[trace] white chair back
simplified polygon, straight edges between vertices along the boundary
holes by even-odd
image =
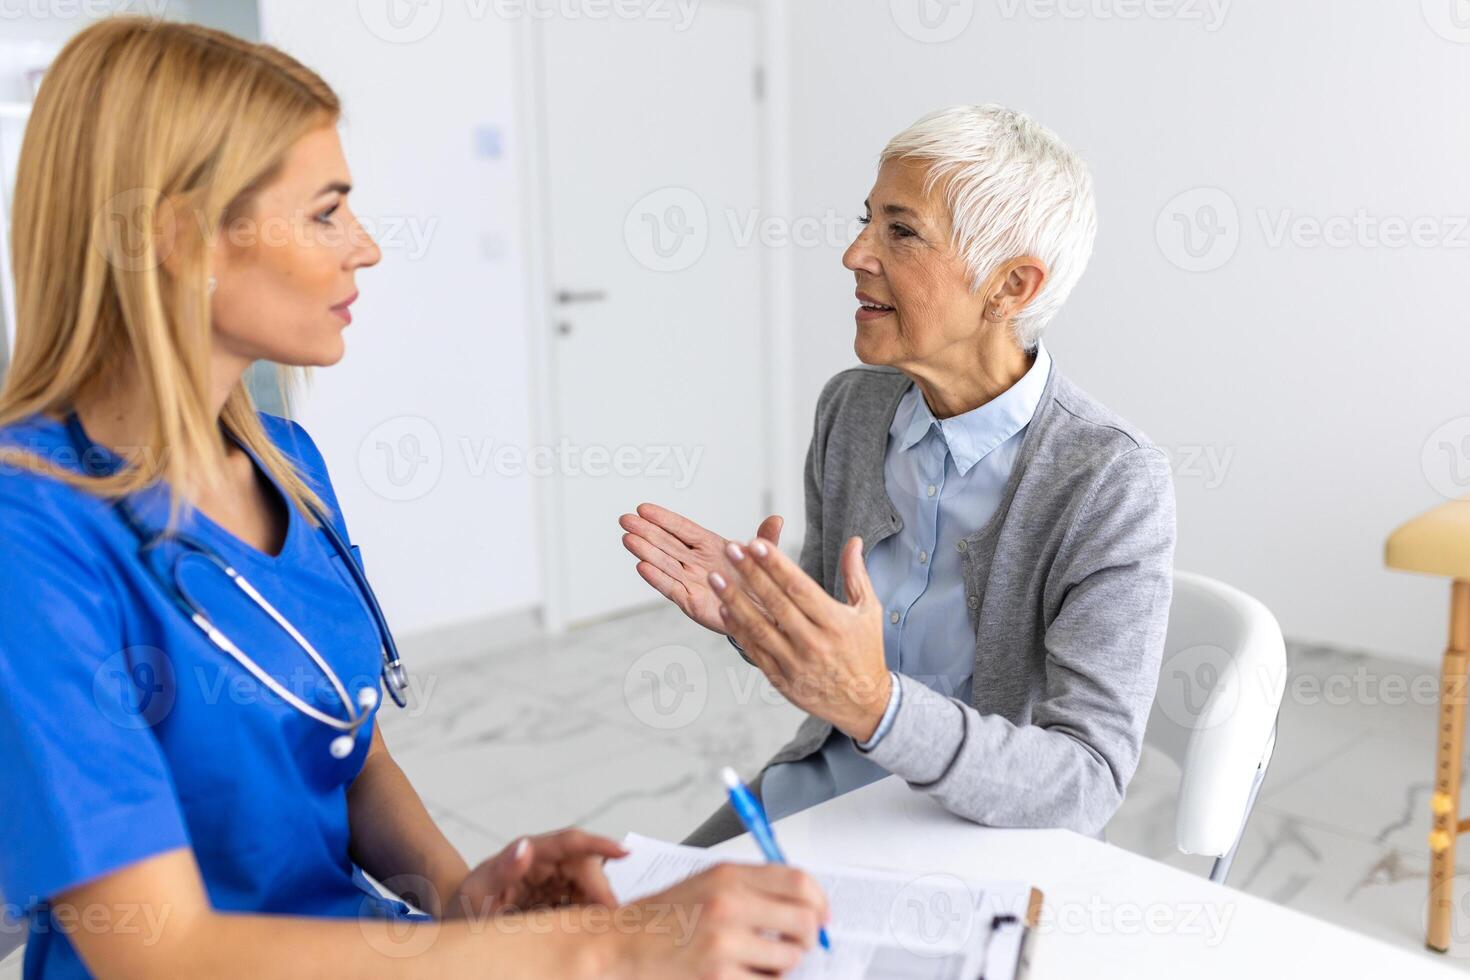
[[[1181,767],[1175,841],[1182,852],[1220,857],[1211,878],[1223,880],[1266,771],[1275,742],[1275,723],[1286,681],[1285,645],[1280,628],[1272,613],[1256,599],[1224,583],[1194,573],[1176,572],[1170,618],[1156,697],[1144,740],[1169,756]]]

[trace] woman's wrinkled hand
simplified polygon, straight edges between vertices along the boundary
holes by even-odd
[[[893,684],[884,660],[883,611],[864,566],[861,538],[850,538],[839,560],[848,598],[846,604],[834,598],[780,550],[757,538],[744,547],[731,543],[725,551],[732,573],[711,571],[708,582],[722,604],[720,612],[723,627],[780,692],[796,706],[827,721],[859,742],[869,740],[883,717]]]
[[[726,552],[729,541],[681,515],[658,505],[644,503],[638,506],[636,513],[623,515],[619,522],[624,531],[623,544],[639,561],[636,570],[649,585],[672,602],[692,620],[717,633],[727,633],[719,614],[720,601],[709,585],[709,573],[717,572],[728,576],[733,570]],[[756,537],[776,547],[784,523],[783,518],[773,515],[762,521]]]

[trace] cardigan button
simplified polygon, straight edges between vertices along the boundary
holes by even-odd
[[[957,542],[956,547],[958,551],[964,553],[967,549],[967,543],[963,538]]]
[[[978,608],[979,601],[978,596],[972,595],[968,597],[967,601],[969,608],[974,609]]]

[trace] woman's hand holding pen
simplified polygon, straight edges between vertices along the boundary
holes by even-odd
[[[727,633],[719,613],[720,601],[709,585],[709,574],[716,571],[728,577],[733,570],[726,551],[729,541],[681,515],[657,505],[641,503],[636,513],[623,515],[619,522],[624,530],[623,545],[638,559],[637,572],[652,587],[675,604],[692,620],[717,633]],[[778,543],[784,518],[772,515],[760,524],[756,537],[774,546]]]
[[[827,899],[813,878],[796,869],[779,865],[724,864],[709,870],[659,894],[616,910],[616,917],[626,916],[636,928],[615,930],[616,953],[609,976],[642,980],[684,980],[691,977],[731,977],[782,976],[794,968],[817,941],[818,928],[828,919]]]
[[[857,741],[870,740],[887,707],[893,681],[884,659],[883,611],[864,566],[861,538],[849,539],[840,560],[848,602],[835,599],[778,548],[758,538],[743,547],[732,542],[726,547],[730,572],[711,571],[708,582],[721,603],[720,615],[724,628],[781,693],[796,706],[827,721]]]

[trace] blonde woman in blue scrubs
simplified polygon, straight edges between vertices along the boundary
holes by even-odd
[[[328,366],[340,360],[358,273],[381,256],[348,207],[350,178],[336,131],[339,101],[317,75],[278,51],[195,26],[125,18],[86,28],[59,54],[38,95],[20,158],[13,238],[19,302],[16,349],[0,402],[0,740],[7,760],[0,792],[0,891],[29,924],[25,977],[686,977],[784,974],[812,944],[826,904],[812,880],[788,868],[724,866],[637,905],[614,910],[602,862],[623,853],[615,843],[573,830],[525,839],[472,869],[436,827],[371,721],[379,699],[380,633],[348,563],[357,561],[321,455],[300,425],[256,412],[241,376],[258,358],[294,366]],[[218,642],[222,635],[300,704],[275,696]],[[398,882],[420,912],[371,892],[362,875]],[[237,570],[263,601],[250,601],[224,568]],[[350,735],[323,721],[365,715]],[[207,611],[214,637],[189,617],[194,604]],[[266,610],[299,629],[299,644]]]

